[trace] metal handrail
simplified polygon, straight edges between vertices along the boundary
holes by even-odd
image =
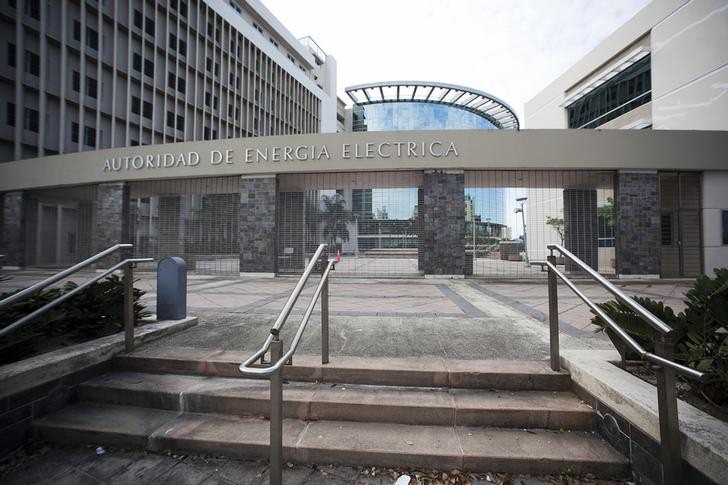
[[[271,404],[270,427],[270,484],[275,485],[282,485],[282,431],[283,409],[282,389],[283,383],[282,375],[284,365],[291,363],[300,341],[317,302],[321,296],[321,318],[322,364],[329,363],[329,348],[328,278],[335,265],[335,260],[324,260],[326,244],[320,244],[280,313],[265,342],[259,350],[239,366],[240,373],[255,377],[265,377],[270,379],[270,398]],[[280,332],[317,263],[321,266],[321,277],[307,307],[288,351],[283,354],[283,343],[280,338]],[[266,367],[253,367],[258,359],[264,364],[270,364]],[[270,351],[270,362],[264,362],[264,355]]]
[[[71,275],[120,249],[129,249],[133,248],[133,244],[117,244],[93,256],[70,267],[50,277],[4,299],[0,301],[0,308],[7,305],[24,299],[52,284],[62,280]]]
[[[548,270],[549,323],[551,368],[556,371],[560,370],[558,319],[558,302],[557,277],[561,279],[571,290],[593,310],[624,343],[639,355],[642,360],[654,364],[657,377],[658,411],[662,460],[662,483],[671,485],[681,483],[682,471],[682,463],[675,382],[675,372],[694,379],[703,379],[706,374],[677,363],[671,360],[673,351],[672,344],[673,329],[620,290],[582,260],[560,245],[547,245],[550,252],[546,262],[533,262],[549,269]],[[618,300],[630,307],[657,331],[661,334],[655,345],[655,353],[648,352],[641,346],[602,310],[575,286],[573,282],[556,267],[556,258],[553,251],[558,251],[603,287],[616,296]]]
[[[124,272],[124,318],[125,348],[127,352],[133,350],[133,328],[134,324],[133,301],[133,268],[136,263],[153,261],[153,258],[130,258],[122,261],[48,303],[10,324],[0,329],[0,338],[16,330],[35,318],[64,302],[103,278],[122,268]],[[107,256],[120,249],[128,249],[133,248],[133,244],[117,244],[83,261],[5,299],[0,302],[0,307],[22,300],[50,285],[62,280],[95,262]]]

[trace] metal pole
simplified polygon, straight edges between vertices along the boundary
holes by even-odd
[[[527,244],[527,229],[525,219],[525,214],[523,206],[524,206],[523,202],[521,202],[521,208],[522,220],[524,236],[524,252],[526,265],[529,265],[528,249]]]
[[[283,366],[271,375],[270,382],[270,400],[271,404],[270,427],[270,485],[282,485],[282,430],[283,408],[283,384],[282,380]],[[283,344],[276,334],[270,346],[271,362],[273,365],[282,358],[283,352]]]
[[[134,346],[134,322],[133,295],[133,263],[129,262],[124,266],[124,321],[125,343],[125,350],[127,353],[132,351]]]
[[[329,283],[328,276],[322,288],[321,299],[321,332],[322,364],[326,364],[329,363]]]
[[[550,351],[550,362],[552,370],[556,371],[560,371],[559,341],[558,308],[558,299],[557,276],[549,267],[548,276],[549,319]],[[553,254],[547,257],[547,261],[555,265],[556,263],[556,258]]]
[[[674,370],[663,366],[657,366],[655,369],[657,380],[658,403],[662,465],[662,483],[666,485],[676,485],[681,483],[682,464],[676,391]],[[656,355],[668,359],[672,359],[672,342],[663,336],[655,344]]]

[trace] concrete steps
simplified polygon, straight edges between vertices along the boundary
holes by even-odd
[[[366,359],[339,356],[323,367],[315,356],[300,356],[285,370],[284,403],[284,459],[304,463],[426,467],[430,468],[556,474],[568,469],[573,473],[590,473],[604,478],[628,476],[628,461],[594,434],[595,412],[569,391],[569,375],[551,371],[545,362],[477,361],[446,361],[439,359]],[[114,358],[114,371],[90,380],[76,388],[79,402],[35,422],[40,438],[63,443],[121,446],[150,450],[213,454],[241,458],[268,457],[269,381],[241,378],[236,368],[248,353],[199,351],[191,349],[139,350],[131,354]]]

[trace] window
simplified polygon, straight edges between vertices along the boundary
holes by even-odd
[[[180,1],[179,10],[178,10],[181,16],[186,17],[187,15],[187,3],[184,1]]]
[[[40,76],[40,59],[38,55],[32,51],[26,50],[25,53],[25,72],[29,73],[36,76]]]
[[[79,41],[80,43],[81,39],[81,25],[79,21],[74,19],[73,24],[73,40]]]
[[[16,0],[8,0],[8,6],[11,8],[16,8]]]
[[[228,117],[232,117],[233,113],[233,108],[232,104],[229,104],[228,107]]]
[[[234,81],[234,74],[235,73],[231,72],[229,74],[229,84],[232,85]]]
[[[240,109],[241,108],[237,107],[235,109],[235,119],[236,121],[239,120],[240,116]]]
[[[130,139],[130,146],[139,146],[139,141],[134,139]]]
[[[17,62],[16,59],[16,48],[15,44],[11,43],[7,43],[7,62],[8,66],[12,67],[16,67]]]
[[[132,97],[131,108],[131,112],[138,115],[140,114],[141,102],[140,98],[134,96]]]
[[[212,137],[213,139],[217,139],[217,130],[213,129],[212,132]]]
[[[174,127],[175,117],[174,113],[171,111],[167,111],[166,122],[167,126],[172,128]]]
[[[177,48],[177,36],[171,33],[169,35],[169,48],[172,49],[176,50]]]
[[[96,129],[88,126],[84,126],[84,143],[86,146],[95,147],[96,145]]]
[[[289,53],[288,52],[287,56],[289,60],[295,64],[296,62],[294,57]]]
[[[219,101],[217,96],[214,96],[213,99],[213,109],[217,110],[219,106]]]
[[[207,34],[208,36],[212,36],[213,32],[213,27],[212,23],[208,22],[207,27]]]
[[[220,72],[220,65],[219,63],[215,63],[214,75],[217,76],[219,76]]]
[[[143,13],[136,9],[134,11],[134,26],[140,29],[143,29]]]
[[[90,27],[86,27],[86,44],[90,49],[98,50],[98,32]]]
[[[724,245],[728,245],[728,210],[723,210],[721,211],[722,221],[722,244]]]
[[[185,41],[181,39],[179,39],[178,46],[178,52],[182,55],[186,56],[186,48],[187,46]]]
[[[206,70],[211,72],[212,70],[213,63],[212,59],[208,57],[207,59],[206,57]]]
[[[97,98],[97,93],[98,85],[97,80],[87,76],[85,80],[86,82],[85,90],[87,95],[93,98]]]
[[[152,60],[146,59],[144,62],[144,74],[149,77],[153,77],[154,75],[154,64]]]
[[[151,102],[145,102],[147,101],[143,102],[143,116],[151,120],[153,111],[153,107]]]
[[[24,126],[25,130],[37,133],[39,130],[39,111],[29,108],[25,108]]]
[[[40,20],[40,0],[25,0],[25,13],[32,18],[37,19],[35,20]]]
[[[75,71],[73,71],[72,76],[72,90],[76,92],[80,92],[80,76],[79,72]]]
[[[651,101],[651,56],[647,56],[616,75],[574,103],[567,107],[569,128],[595,128],[641,105]]]
[[[6,124],[9,126],[15,126],[15,104],[7,101],[6,106]]]
[[[208,92],[206,92],[205,95],[205,99],[204,101],[205,105],[209,107],[211,102],[211,94]]]
[[[177,115],[176,118],[176,129],[182,131],[184,131],[184,117],[181,115]]]
[[[153,19],[148,17],[145,17],[145,30],[149,35],[154,36],[155,32],[155,24]]]
[[[279,47],[279,44],[271,37],[269,37],[269,41],[277,48]]]
[[[176,87],[176,77],[172,72],[168,72],[168,87],[172,89],[175,89]]]
[[[235,85],[236,89],[240,90],[240,77],[237,77],[236,75]]]
[[[242,15],[242,9],[239,7],[237,3],[232,0],[230,0],[229,3],[230,6],[240,15]]]
[[[71,141],[75,143],[78,143],[79,139],[79,127],[78,123],[73,122],[71,125]]]
[[[263,30],[257,23],[253,22],[253,27],[261,34],[265,33],[264,32]]]
[[[141,73],[142,59],[141,55],[134,53],[133,56],[133,61],[132,66],[133,64],[133,69]]]
[[[184,78],[178,76],[177,81],[177,89],[180,93],[184,94],[186,91],[186,82]]]
[[[215,29],[215,41],[219,43],[220,41],[221,36],[221,32],[220,29]]]

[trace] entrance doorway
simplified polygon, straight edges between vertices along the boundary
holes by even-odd
[[[702,272],[701,233],[701,177],[700,173],[680,172],[665,172],[660,174],[661,224],[661,278],[678,278],[696,277]]]

